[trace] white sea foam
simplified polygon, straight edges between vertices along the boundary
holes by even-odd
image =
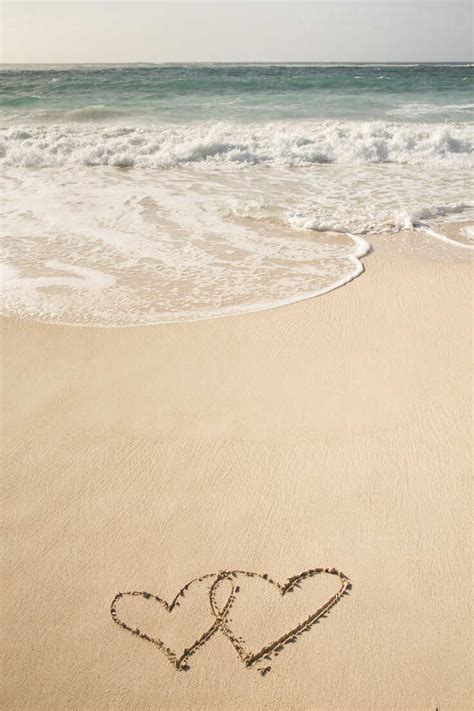
[[[430,103],[418,102],[409,102],[390,110],[386,113],[395,116],[414,118],[419,118],[423,116],[435,115],[445,115],[448,111],[454,114],[469,114],[474,115],[474,103],[450,104],[445,104],[439,105]]]
[[[461,235],[471,242],[473,245],[474,243],[474,226],[470,225],[471,226],[461,227],[460,230]]]
[[[71,140],[67,131],[58,166],[41,168],[4,165],[0,226],[4,235],[3,313],[61,323],[116,325],[149,324],[220,316],[268,308],[325,293],[359,276],[369,243],[362,235],[385,231],[395,234],[401,228],[424,228],[427,240],[454,254],[469,251],[454,240],[439,240],[439,220],[473,220],[471,170],[448,160],[438,169],[442,156],[435,159],[428,170],[416,164],[338,163],[305,167],[242,164],[237,172],[233,164],[216,162],[219,151],[215,138],[198,149],[199,161],[175,164],[159,173],[135,166],[134,170],[120,170],[113,166],[74,164],[78,154],[68,154],[64,147]],[[132,128],[110,127],[100,133],[139,149],[146,136]],[[29,140],[30,130],[18,127],[9,131],[9,142],[22,144]],[[37,144],[36,149],[41,157],[46,147]],[[414,241],[421,234],[413,231]],[[431,227],[437,234],[427,235]]]
[[[55,260],[47,260],[42,263],[45,270],[50,272],[51,276],[42,276],[26,277],[21,275],[21,271],[17,268],[4,263],[0,272],[0,284],[4,290],[9,291],[61,287],[87,291],[95,291],[109,288],[115,284],[115,278],[96,269],[65,263]]]
[[[421,206],[411,210],[404,209],[395,215],[394,226],[400,229],[406,229],[410,230],[415,228],[427,221],[443,217],[450,215],[462,213],[470,208],[469,204],[462,202],[447,205],[429,206]]]
[[[243,190],[235,173],[230,183],[222,180],[220,174],[200,175],[198,181],[191,171],[167,173],[167,181],[150,181],[147,171],[135,171],[133,177],[122,171],[83,168],[77,173],[58,169],[35,171],[14,170],[7,173],[2,230],[7,236],[4,249],[3,313],[53,322],[79,324],[134,325],[216,317],[269,308],[325,293],[359,276],[363,269],[360,259],[370,247],[367,242],[358,236],[331,234],[317,236],[292,233],[282,220],[277,224],[264,218],[240,217],[229,209],[229,193],[235,198],[240,192],[244,200],[255,193],[253,183]]]
[[[275,167],[300,167],[331,163],[357,164],[390,162],[405,164],[451,164],[461,167],[474,166],[474,127],[469,124],[429,124],[353,123],[336,121],[306,122],[295,123],[243,124],[224,123],[183,125],[125,126],[88,124],[84,125],[18,126],[0,130],[0,165],[12,167],[97,166],[138,167],[144,169],[157,169],[190,166],[218,169],[228,169],[259,165]]]

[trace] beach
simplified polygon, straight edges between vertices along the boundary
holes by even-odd
[[[471,62],[187,63],[176,62],[4,64],[0,72],[0,160],[2,191],[2,431],[4,540],[2,708],[14,711],[303,711],[467,711],[471,706],[470,496],[472,293],[474,118]]]
[[[470,444],[471,267],[467,261],[382,253],[374,236],[372,252],[361,259],[366,271],[351,283],[318,297],[275,309],[209,320],[130,328],[73,327],[12,318],[2,320],[2,358],[5,553],[2,610],[4,628],[3,703],[7,710],[201,710],[314,709],[341,711],[464,711],[470,708]],[[220,628],[189,660],[189,671],[177,670],[157,645],[114,624],[109,608],[118,592],[145,591],[169,602],[188,581],[221,571],[249,571],[283,583],[290,577],[315,568],[340,570],[353,585],[326,616],[264,665],[247,667]],[[325,598],[312,576],[274,603],[275,586],[262,584],[262,595],[241,592],[234,622],[254,638],[255,649],[297,627]],[[169,613],[157,602],[156,613],[170,637],[197,639],[210,618],[206,577],[202,605]],[[133,628],[134,610],[120,609],[121,618]]]

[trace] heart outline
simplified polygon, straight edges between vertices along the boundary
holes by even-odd
[[[271,659],[272,655],[283,650],[285,645],[293,641],[304,632],[310,629],[321,617],[325,616],[352,587],[350,580],[345,574],[333,568],[317,568],[304,571],[287,579],[286,583],[279,583],[266,574],[261,574],[243,570],[221,571],[211,586],[209,593],[209,598],[212,612],[219,621],[219,627],[232,644],[242,662],[248,667],[252,666],[263,658]],[[247,652],[229,625],[227,619],[227,615],[235,599],[236,587],[234,586],[225,608],[220,612],[216,606],[215,595],[218,586],[223,579],[230,579],[240,574],[249,577],[258,577],[275,586],[282,596],[292,591],[301,581],[323,573],[339,577],[341,581],[341,587],[328,600],[302,622],[297,625],[277,639],[267,644],[255,653]],[[266,673],[267,669],[261,671]]]
[[[179,671],[187,671],[189,667],[186,661],[220,629],[222,615],[227,615],[234,598],[235,587],[231,581],[232,588],[228,599],[221,613],[216,614],[212,613],[215,619],[209,628],[179,655],[164,643],[163,639],[151,637],[137,628],[133,628],[128,625],[119,617],[116,607],[117,602],[124,597],[131,596],[140,596],[146,599],[154,598],[169,614],[179,605],[179,600],[192,584],[211,578],[218,578],[222,573],[212,573],[191,580],[182,587],[170,603],[154,594],[143,591],[137,591],[119,592],[114,598],[110,606],[110,613],[114,622],[127,631],[151,643],[163,652],[173,666]]]

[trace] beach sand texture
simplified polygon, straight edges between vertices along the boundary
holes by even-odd
[[[19,320],[3,321],[3,423],[5,551],[1,606],[4,626],[3,709],[40,711],[273,709],[464,711],[471,708],[469,530],[470,493],[469,396],[471,273],[468,263],[380,256],[376,252],[365,258],[366,273],[338,291],[282,308],[237,317],[157,327],[102,329],[55,326]],[[297,629],[336,593],[345,579],[336,574],[307,574],[288,595],[260,575],[282,585],[292,576],[321,568],[336,569],[353,584],[326,615],[268,659],[247,666],[248,656]],[[142,636],[160,640],[173,652],[188,649],[215,624],[208,598],[215,580],[215,608],[221,611],[235,592],[226,620],[235,640],[218,629],[187,660],[188,671],[178,670],[171,656]],[[109,610],[117,593],[146,592],[116,600],[120,619],[143,635],[115,626]],[[166,608],[186,583],[198,578],[170,613]],[[221,571],[243,571],[233,576],[203,578]]]

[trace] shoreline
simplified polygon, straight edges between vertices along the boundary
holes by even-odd
[[[169,321],[164,311],[161,315],[162,320],[121,323],[108,322],[54,321],[37,317],[0,314],[0,319],[27,321],[47,325],[89,329],[102,329],[143,328],[168,326],[220,319],[225,319],[278,309],[323,296],[346,286],[364,275],[366,260],[375,254],[377,259],[414,259],[424,261],[445,261],[449,263],[471,264],[474,251],[474,242],[462,233],[474,230],[474,222],[468,220],[439,222],[433,226],[423,225],[417,226],[410,230],[402,229],[396,232],[382,232],[363,234],[353,234],[348,232],[300,230],[307,240],[316,240],[325,235],[332,237],[350,238],[355,244],[354,252],[342,258],[353,263],[353,273],[343,271],[339,280],[328,286],[313,290],[254,304],[235,303],[211,312],[207,306],[203,311],[183,315],[179,312],[170,312]]]

